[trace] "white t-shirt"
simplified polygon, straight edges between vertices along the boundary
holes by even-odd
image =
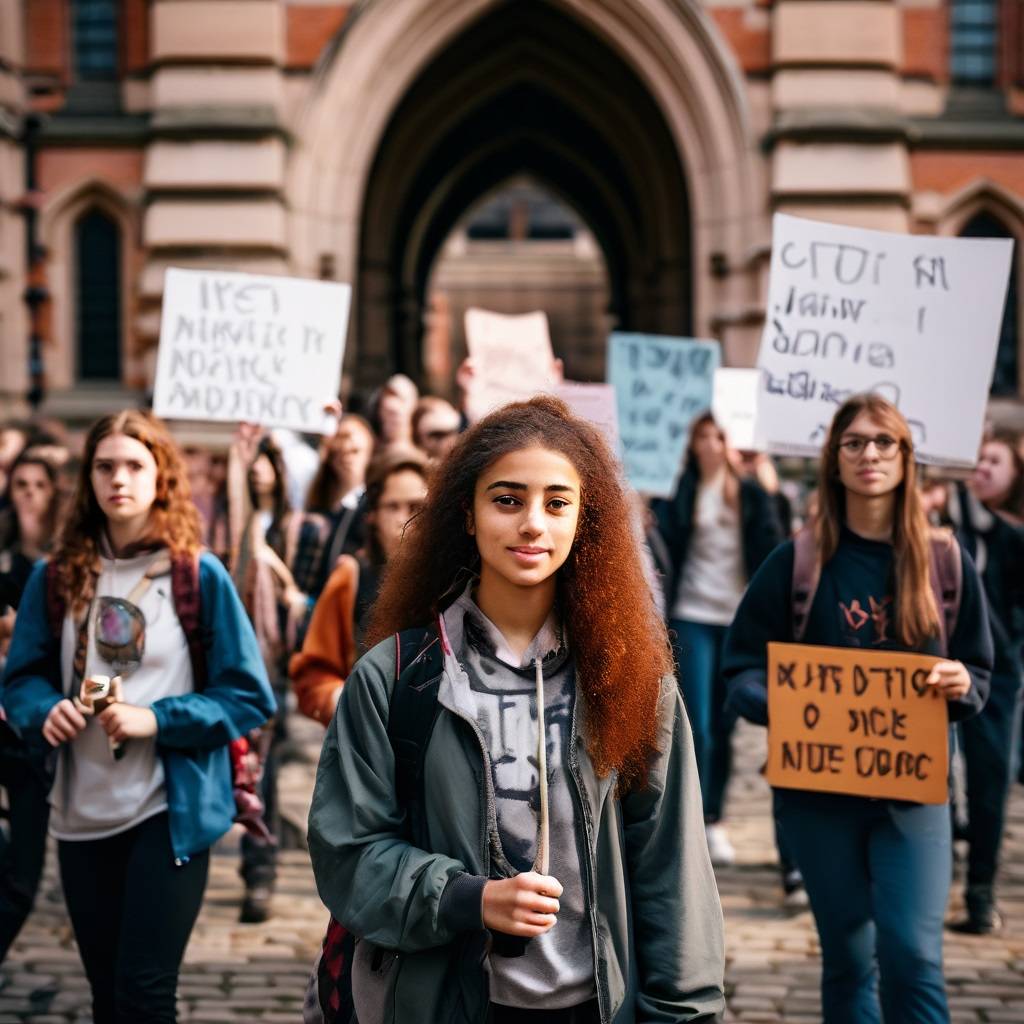
[[[743,551],[738,509],[731,507],[725,500],[723,475],[699,487],[695,503],[693,527],[685,563],[677,588],[672,618],[712,625],[729,625],[734,617],[746,585]]]
[[[89,718],[85,730],[72,741],[62,745],[54,786],[51,792],[50,833],[60,840],[97,840],[123,832],[167,808],[163,769],[155,738],[126,740],[122,759],[113,759],[107,736],[97,721]],[[145,617],[144,652],[140,667],[123,676],[123,700],[147,708],[163,697],[188,694],[195,689],[185,634],[175,611],[169,574],[154,578],[143,596],[135,602]],[[126,598],[157,555],[149,554],[129,559],[102,559],[96,594]],[[78,628],[68,614],[62,631],[61,667],[65,688],[71,678]],[[116,670],[97,652],[93,627],[89,630],[85,675],[117,675]]]

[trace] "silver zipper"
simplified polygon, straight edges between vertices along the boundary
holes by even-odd
[[[585,870],[589,902],[588,916],[591,928],[597,998],[600,1020],[604,1024],[610,1020],[601,962],[596,914],[596,892],[594,880],[594,870],[591,861],[592,839],[592,825],[589,806],[583,794],[583,789],[576,752],[576,712],[578,696],[574,695],[571,715],[569,765],[575,799],[583,821],[585,845],[586,849],[581,857],[577,838],[577,852],[580,857],[581,867]]]

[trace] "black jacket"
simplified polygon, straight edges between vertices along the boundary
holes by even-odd
[[[699,475],[695,468],[689,468],[684,472],[673,499],[657,501],[653,507],[659,531],[666,547],[669,559],[665,584],[666,608],[671,611],[688,553],[693,530],[693,521],[699,482]],[[778,519],[777,506],[770,495],[756,482],[750,479],[740,479],[739,486],[740,526],[745,569],[748,582],[770,553],[786,536]]]

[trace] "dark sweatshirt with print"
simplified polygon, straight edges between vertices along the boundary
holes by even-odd
[[[836,554],[823,567],[802,643],[879,650],[906,650],[894,619],[893,545],[865,539],[843,526]],[[755,723],[767,725],[767,645],[770,641],[793,642],[792,588],[794,545],[790,540],[776,548],[753,577],[727,635],[722,670],[728,689],[728,710]],[[973,683],[966,696],[948,703],[950,721],[966,719],[981,710],[988,696],[993,659],[993,646],[983,588],[970,556],[961,548],[963,580],[960,610],[949,644],[948,658],[965,663]],[[915,653],[941,655],[938,639],[923,644]]]

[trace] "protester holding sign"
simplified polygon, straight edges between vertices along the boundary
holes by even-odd
[[[88,433],[75,499],[51,563],[34,569],[20,606],[4,680],[4,704],[11,722],[28,742],[58,750],[49,827],[56,839],[65,900],[91,988],[95,1024],[136,1021],[170,1024],[176,1020],[176,989],[180,963],[204,895],[211,846],[230,826],[235,814],[229,744],[273,715],[275,706],[253,632],[226,571],[214,556],[200,552],[200,521],[191,502],[183,459],[161,423],[133,409],[101,418]],[[89,683],[106,686],[117,676],[124,698],[100,711],[89,704]]]
[[[932,537],[919,502],[911,430],[896,408],[878,395],[858,395],[841,405],[828,431],[821,461],[817,533],[779,546],[753,578],[727,637],[723,671],[730,684],[730,706],[755,723],[768,724],[767,647],[773,641],[931,654],[939,659],[923,682],[946,700],[951,721],[977,714],[987,698],[993,651],[981,582],[968,554],[958,551],[948,536]],[[777,787],[778,811],[807,888],[820,937],[823,957],[822,1000],[826,1023],[938,1024],[949,1020],[942,970],[943,919],[953,866],[949,806]],[[848,729],[866,736],[902,731],[897,718],[883,715],[853,716]],[[935,594],[930,567],[934,565],[936,578],[959,577],[958,583]],[[814,686],[811,691],[826,702],[832,683]]]
[[[994,640],[995,656],[990,697],[981,714],[962,723],[960,732],[966,771],[967,823],[964,835],[969,844],[965,900],[967,916],[953,925],[955,930],[978,934],[989,933],[999,925],[994,889],[1014,759],[1014,733],[1024,670],[1021,655],[1024,638],[1024,533],[1019,518],[1024,490],[1024,463],[1017,451],[1017,437],[1000,433],[987,439],[982,445],[977,466],[968,486],[957,485],[948,496],[947,515],[957,528],[958,537],[975,560],[983,579]]]
[[[720,671],[722,645],[749,579],[784,535],[768,495],[753,478],[738,478],[730,461],[726,437],[709,412],[693,422],[685,458],[685,469],[673,499],[655,504],[658,527],[671,559],[665,588],[669,627],[684,701],[691,722],[703,796],[704,817],[713,862],[730,864],[736,856],[721,821],[725,791],[730,775],[732,720],[725,713],[725,690]]]
[[[485,1021],[708,1021],[724,1011],[722,914],[703,833],[698,781],[686,716],[673,679],[665,631],[648,590],[614,458],[599,432],[554,399],[545,397],[503,407],[468,430],[437,469],[424,510],[415,518],[383,584],[370,633],[378,642],[348,677],[324,743],[309,820],[309,846],[321,898],[356,941],[350,984],[360,1022]]]

